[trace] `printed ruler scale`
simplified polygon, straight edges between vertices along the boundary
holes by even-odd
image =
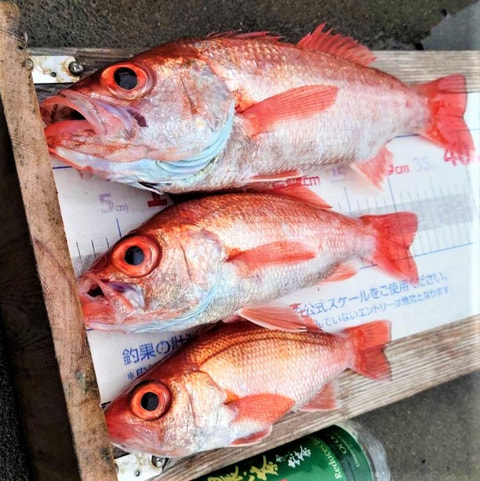
[[[416,136],[401,136],[387,144],[394,157],[394,164],[381,190],[375,188],[345,166],[302,179],[303,183],[321,196],[339,212],[352,216],[389,213],[406,210],[415,212],[419,220],[418,232],[411,250],[418,267],[420,285],[416,286],[393,278],[365,261],[357,261],[358,273],[350,279],[301,290],[283,298],[284,302],[299,304],[299,310],[313,316],[322,328],[332,331],[378,319],[392,320],[392,339],[398,339],[480,313],[479,289],[480,243],[480,158],[480,93],[470,93],[465,118],[474,138],[477,153],[466,166],[460,162],[445,162],[443,150]],[[124,235],[170,203],[169,198],[119,184],[109,183],[95,177],[82,178],[75,170],[55,162],[53,166],[69,248],[77,276],[91,265],[94,259],[104,252]],[[98,381],[102,402],[108,402],[125,386],[156,362],[167,356],[191,338],[195,330],[181,333],[163,333],[127,334],[111,332],[89,331],[88,335]]]

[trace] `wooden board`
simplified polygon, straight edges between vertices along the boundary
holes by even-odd
[[[24,423],[35,479],[54,479],[115,480],[114,465],[102,414],[99,408],[97,388],[74,287],[74,276],[69,257],[52,174],[34,90],[29,77],[26,51],[22,49],[23,37],[17,33],[18,10],[11,4],[0,4],[0,91],[6,123],[0,114],[0,145],[9,154],[0,158],[0,220],[7,234],[0,237],[0,263],[3,273],[0,288],[0,301]],[[480,317],[476,316],[392,343],[387,352],[392,364],[394,378],[392,383],[374,383],[352,373],[345,374],[341,379],[342,408],[332,413],[302,413],[288,416],[275,426],[273,434],[263,443],[246,448],[220,450],[170,463],[160,480],[187,481],[220,467],[289,441],[338,421],[396,401],[464,374],[480,369]],[[408,82],[426,81],[453,72],[465,73],[469,91],[480,91],[480,53],[473,52],[376,52],[378,59],[376,65]],[[114,60],[129,57],[131,50],[75,49],[31,49],[34,54],[69,54],[75,56],[88,72]],[[37,95],[42,98],[61,87],[50,85],[37,87]]]
[[[1,156],[1,199],[0,222],[2,226],[0,249],[2,273],[0,300],[5,333],[9,347],[29,452],[33,478],[41,480],[116,480],[115,467],[102,412],[99,405],[98,391],[75,288],[75,280],[66,242],[56,191],[37,101],[28,66],[23,36],[18,33],[18,8],[12,3],[1,3],[0,8],[0,96],[3,107],[1,145],[1,151],[8,154]]]

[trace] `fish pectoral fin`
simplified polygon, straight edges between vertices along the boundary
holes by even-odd
[[[246,122],[247,133],[253,137],[260,134],[268,132],[274,129],[274,124],[281,121],[289,121],[302,119],[318,113],[332,106],[335,102],[339,88],[338,87],[327,85],[312,85],[294,88],[263,100],[248,108],[241,113]]]
[[[292,264],[310,260],[316,257],[316,253],[308,248],[301,242],[285,241],[279,241],[260,246],[249,250],[243,251],[229,258],[227,262],[233,262],[237,264],[245,271],[245,276],[256,270],[271,265],[275,265]]]
[[[269,194],[278,195],[302,201],[314,207],[325,209],[331,209],[331,206],[324,199],[307,187],[298,182],[287,185],[275,186],[269,189],[267,188],[262,191]]]
[[[272,430],[272,427],[267,428],[267,429],[257,432],[245,437],[234,440],[231,444],[233,446],[238,446],[255,444],[259,442],[270,435]]]
[[[266,328],[277,330],[297,332],[306,330],[309,323],[310,319],[301,315],[288,305],[281,305],[271,303],[247,308],[243,308],[237,311],[236,314],[249,321]]]
[[[331,381],[333,382],[328,383],[305,405],[300,408],[301,411],[333,410],[338,408],[340,404],[338,400],[338,383],[335,381]]]
[[[297,46],[311,50],[317,50],[332,54],[358,64],[367,66],[375,60],[374,54],[365,46],[350,37],[332,33],[332,29],[323,31],[327,23],[323,23],[316,28],[313,32],[306,35],[297,43]]]
[[[357,273],[357,269],[349,263],[345,262],[338,264],[328,275],[328,276],[321,280],[317,285],[322,285],[323,283],[334,282],[340,281],[348,279],[352,277]]]
[[[384,145],[377,154],[372,159],[351,164],[352,169],[353,169],[361,175],[366,178],[376,187],[380,189],[383,181],[392,165],[393,155]]]
[[[266,425],[271,425],[281,417],[292,409],[295,403],[293,399],[279,394],[269,393],[248,395],[225,404],[236,410],[237,414],[235,419],[235,423],[247,422],[251,420]]]

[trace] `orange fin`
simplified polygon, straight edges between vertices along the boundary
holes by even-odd
[[[310,249],[308,249],[300,242],[278,241],[242,252],[230,258],[228,262],[240,262],[245,265],[248,273],[254,270],[262,268],[268,265],[297,263],[313,259],[317,254]]]
[[[330,282],[335,282],[345,280],[350,278],[357,274],[357,270],[355,267],[348,263],[344,262],[337,265],[334,270],[329,273],[327,277],[323,279],[319,284]]]
[[[241,422],[247,420],[253,420],[265,424],[272,424],[289,411],[291,410],[295,403],[291,398],[277,394],[269,393],[263,393],[242,397],[227,404],[238,411],[234,422]]]
[[[445,148],[447,152],[469,157],[475,150],[474,143],[470,132],[463,118],[466,107],[467,101],[466,85],[464,76],[460,74],[453,74],[428,83],[419,84],[414,87],[417,93],[426,97],[430,108],[430,116],[426,128],[420,134],[435,143]]]
[[[332,29],[323,31],[326,25],[325,22],[316,28],[313,32],[306,35],[296,45],[305,49],[318,50],[338,56],[355,63],[367,66],[375,60],[374,54],[365,46],[350,37],[339,34],[332,34]]]
[[[296,120],[308,117],[328,108],[333,105],[336,99],[338,91],[338,87],[326,85],[311,85],[294,88],[268,98],[246,109],[242,114],[247,121],[247,132],[252,137],[272,130],[275,123],[281,121]]]
[[[324,386],[321,391],[316,394],[306,405],[302,406],[301,411],[333,410],[339,408],[338,397],[338,386],[336,381],[332,381]]]
[[[264,174],[254,176],[249,179],[253,182],[263,182],[282,181],[302,176],[302,172],[299,170],[292,170],[288,171],[281,172],[274,174]]]
[[[310,323],[315,326],[314,321],[301,315],[289,306],[272,303],[253,307],[243,308],[237,311],[236,314],[249,321],[266,328],[285,331],[305,331]]]
[[[252,434],[248,436],[234,440],[231,444],[233,446],[239,446],[246,445],[255,444],[259,442],[265,438],[269,436],[272,430],[272,427],[269,427],[269,428]]]
[[[275,186],[270,190],[266,190],[265,193],[277,194],[282,196],[300,200],[313,206],[323,209],[331,209],[331,205],[327,203],[319,196],[307,187],[306,187],[299,183],[296,182],[289,185],[283,186]]]
[[[376,230],[377,243],[376,250],[370,260],[378,264],[382,269],[399,278],[405,279],[414,284],[418,284],[418,274],[416,264],[409,251],[409,248],[413,241],[417,230],[418,222],[416,214],[409,212],[398,212],[392,214],[369,216],[370,215],[360,217],[363,223],[372,227]]]
[[[384,145],[372,159],[351,164],[351,167],[360,174],[368,179],[375,187],[380,188],[384,179],[392,164],[393,155]]]
[[[387,344],[391,338],[391,325],[389,321],[376,321],[355,327],[345,329],[343,332],[350,337],[355,355],[355,358],[351,369],[367,377],[377,380],[391,380],[391,370],[389,362],[383,352]]]

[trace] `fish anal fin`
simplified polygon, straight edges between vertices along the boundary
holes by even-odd
[[[255,444],[261,442],[265,438],[269,436],[272,430],[272,427],[252,434],[248,436],[234,440],[231,444],[233,446],[238,446]]]
[[[246,274],[269,265],[298,263],[310,260],[314,258],[316,254],[313,250],[308,248],[301,242],[279,241],[260,246],[255,248],[240,252],[229,258],[228,262],[234,262],[238,264],[242,264],[246,270]]]
[[[322,279],[319,283],[320,285],[324,283],[331,282],[335,282],[344,280],[348,279],[352,277],[357,273],[357,269],[352,265],[346,262],[344,262],[339,264],[330,272],[326,278]]]
[[[310,411],[329,410],[333,410],[339,408],[338,395],[338,385],[336,381],[331,381],[333,382],[328,383],[305,405],[301,407],[300,411]]]
[[[338,87],[327,85],[312,85],[294,88],[268,98],[253,105],[241,113],[246,122],[247,133],[252,137],[272,130],[277,122],[297,120],[312,116],[332,106],[335,102],[338,91]]]
[[[297,46],[303,48],[311,50],[317,50],[332,54],[358,64],[366,66],[370,65],[375,60],[375,56],[367,47],[350,37],[332,33],[332,29],[324,31],[327,23],[323,23],[316,28],[313,32],[306,35],[297,43]]]
[[[236,314],[249,321],[266,328],[285,331],[290,331],[294,332],[306,330],[309,318],[305,318],[289,306],[285,305],[273,304],[274,303],[244,308],[243,308],[236,312]]]
[[[385,177],[388,173],[392,165],[393,155],[384,145],[375,156],[368,160],[351,164],[351,167],[361,175],[367,178],[375,187],[380,188]]]

